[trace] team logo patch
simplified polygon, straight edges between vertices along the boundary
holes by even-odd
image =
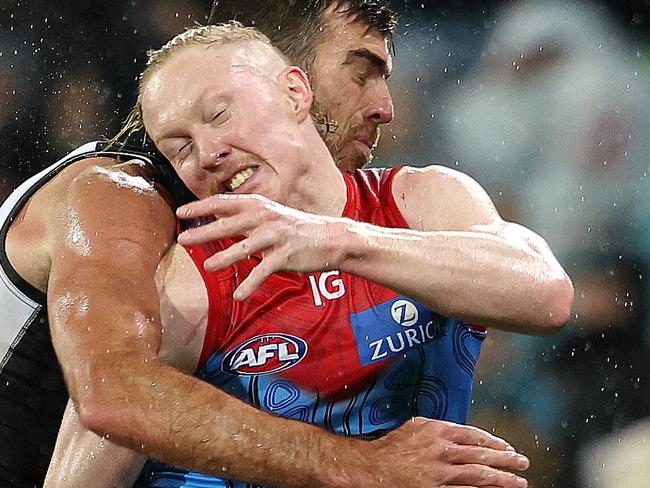
[[[299,363],[306,356],[308,349],[307,343],[302,339],[292,335],[278,333],[259,335],[254,337],[239,345],[224,356],[221,366],[223,372],[235,375],[261,375],[275,373],[292,367]]]
[[[419,315],[417,308],[412,301],[405,300],[396,300],[391,306],[391,316],[395,322],[404,327],[409,327],[417,323]]]

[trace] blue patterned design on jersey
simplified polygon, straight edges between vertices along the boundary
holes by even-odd
[[[456,328],[454,335],[453,349],[454,357],[459,365],[469,377],[473,377],[475,372],[476,360],[480,351],[480,345],[478,351],[474,345],[473,337],[483,334],[468,328]]]
[[[303,406],[298,406],[291,409],[285,412],[283,416],[287,418],[298,420],[305,422],[311,422],[312,415],[312,411],[308,406],[302,405]]]
[[[418,393],[416,398],[416,402],[418,415],[430,418],[439,419],[443,419],[447,417],[449,394],[447,387],[443,381],[433,376],[428,376],[424,375],[421,379]]]
[[[377,427],[381,427],[389,421],[399,416],[401,412],[412,410],[412,402],[410,397],[404,396],[387,395],[376,399],[370,406],[370,410],[368,415],[368,419],[371,425]]]
[[[448,320],[440,339],[429,344],[423,349],[422,366],[422,374],[418,381],[417,405],[416,411],[418,415],[431,418],[439,418],[461,423],[466,422],[469,412],[473,379],[467,370],[474,370],[485,334],[476,331],[456,320]],[[459,344],[462,344],[462,353],[455,355],[454,350],[460,351]]]
[[[374,341],[382,340],[382,351],[390,351],[386,355],[386,368],[376,380],[362,391],[350,397],[337,400],[326,399],[291,382],[277,374],[253,376],[240,376],[224,373],[220,367],[225,354],[216,353],[209,359],[198,376],[240,399],[281,416],[309,422],[341,434],[375,436],[397,428],[414,415],[456,422],[465,422],[468,416],[472,389],[472,376],[485,334],[476,331],[456,320],[443,318],[401,297],[368,311],[354,315],[355,337],[359,340],[359,334],[363,334],[363,339],[357,346],[360,352]],[[249,484],[223,480],[150,462],[147,469],[150,474],[146,483],[137,486],[153,488],[200,488],[208,486],[222,488],[251,488]],[[375,317],[376,330],[371,330],[369,321],[371,316]],[[418,345],[415,334],[424,334],[425,339]],[[372,349],[365,357],[372,362]],[[422,328],[430,323],[428,333]],[[406,335],[406,330],[416,331]]]
[[[387,375],[383,383],[385,388],[392,391],[401,391],[412,387],[414,378],[417,376],[417,364],[412,360],[403,359],[405,360],[399,362],[391,373]]]
[[[150,460],[146,465],[135,484],[133,488],[248,488],[248,484],[225,480],[195,472],[190,472],[182,468],[171,467],[156,461]]]
[[[293,404],[300,396],[300,391],[294,385],[287,381],[279,380],[270,384],[264,396],[263,408],[264,408],[270,411],[275,411],[283,409],[288,406]]]

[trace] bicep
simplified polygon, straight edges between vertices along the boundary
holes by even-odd
[[[108,365],[119,360],[118,354],[135,350],[145,354],[156,354],[160,333],[157,293],[154,278],[156,266],[173,239],[174,221],[172,212],[163,200],[153,191],[145,192],[124,186],[112,179],[91,171],[77,177],[68,188],[51,226],[52,241],[51,268],[47,294],[52,339],[69,387],[71,396],[76,399],[94,378],[97,364]]]

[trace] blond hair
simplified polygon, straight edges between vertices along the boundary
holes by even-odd
[[[231,21],[227,23],[214,25],[200,25],[189,28],[174,37],[159,49],[148,51],[146,67],[139,76],[137,102],[131,110],[123,126],[111,142],[117,142],[123,139],[127,140],[131,134],[144,128],[141,105],[143,89],[146,83],[154,72],[158,69],[176,52],[184,47],[201,44],[223,45],[240,41],[246,41],[259,42],[269,46],[285,60],[287,59],[278,49],[273,46],[268,38],[259,31],[252,27],[245,27],[237,21]]]

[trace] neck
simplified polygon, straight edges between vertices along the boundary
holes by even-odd
[[[347,192],[344,178],[334,161],[324,142],[315,129],[307,134],[305,142],[300,151],[302,160],[310,163],[305,166],[305,170],[301,175],[297,175],[295,191],[287,202],[289,206],[303,211],[326,216],[341,217],[347,201]]]

